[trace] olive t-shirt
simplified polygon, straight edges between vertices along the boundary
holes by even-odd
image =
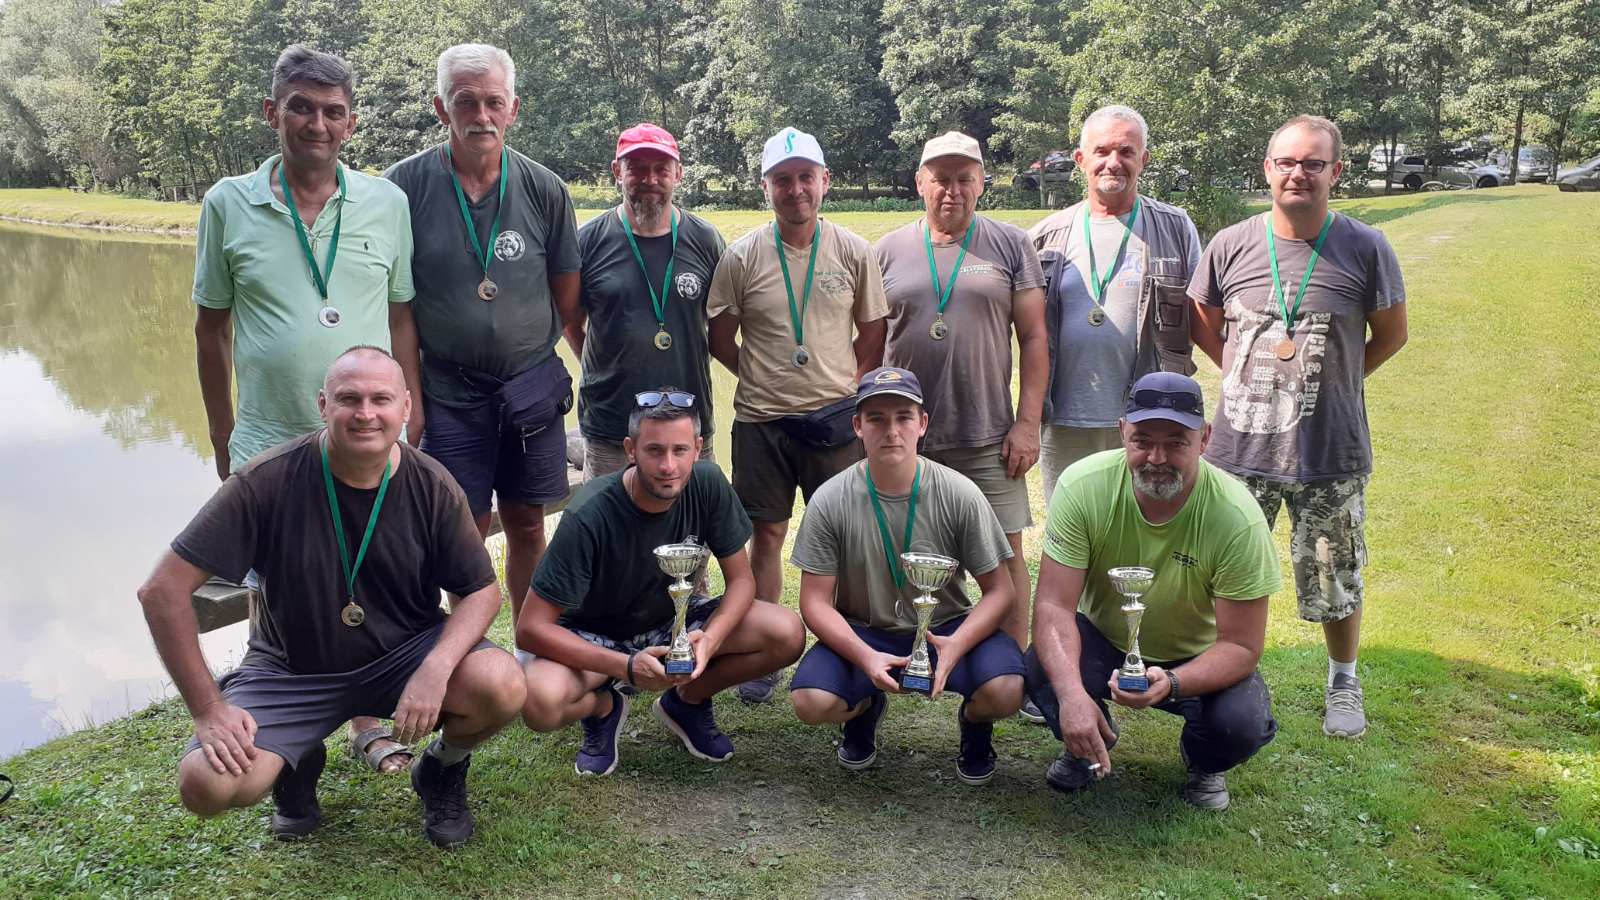
[[[949,331],[944,340],[934,340],[928,332],[938,313],[922,219],[888,233],[873,247],[889,306],[885,364],[909,369],[918,376],[931,423],[921,446],[928,451],[989,446],[1003,440],[1015,422],[1011,394],[1013,297],[1016,292],[1043,286],[1045,281],[1034,247],[1020,228],[978,216],[959,276],[952,274],[961,251],[961,241],[933,243],[942,285],[957,279],[943,315]]]
[[[1370,474],[1372,458],[1363,387],[1367,315],[1406,302],[1398,259],[1381,231],[1336,212],[1294,324],[1296,354],[1285,362],[1273,350],[1286,334],[1275,292],[1265,233],[1270,211],[1221,230],[1205,250],[1190,286],[1190,296],[1201,303],[1222,308],[1228,331],[1223,351],[1220,398],[1206,458],[1229,472],[1297,483]],[[1279,270],[1290,308],[1310,260],[1313,241],[1276,239]]]
[[[253,568],[261,581],[261,601],[252,620],[249,648],[240,666],[270,658],[298,675],[348,672],[366,665],[443,620],[439,591],[465,596],[495,582],[495,574],[460,487],[438,462],[403,443],[366,555],[355,580],[355,600],[366,613],[363,625],[347,627],[339,616],[348,599],[323,476],[319,430],[265,451],[227,480],[171,545],[176,555],[207,572],[238,583]],[[352,488],[335,479],[335,491],[353,563],[378,491]]]
[[[1201,460],[1195,486],[1180,513],[1164,524],[1150,524],[1138,506],[1123,449],[1095,453],[1067,467],[1050,501],[1043,553],[1064,566],[1087,570],[1078,608],[1119,650],[1128,650],[1128,628],[1121,606],[1125,601],[1112,585],[1107,572],[1114,566],[1145,566],[1156,572],[1153,587],[1140,600],[1147,607],[1140,624],[1141,655],[1162,663],[1196,656],[1217,642],[1214,598],[1245,601],[1268,596],[1279,589],[1281,578],[1276,551],[1262,511],[1243,483]]]
[[[649,274],[648,284],[629,244],[616,208],[585,223],[577,232],[582,262],[580,300],[587,317],[578,399],[579,425],[585,437],[620,442],[626,435],[636,393],[670,384],[696,394],[703,436],[714,434],[710,361],[705,310],[711,278],[726,245],[717,230],[703,219],[680,209],[676,252],[670,235],[635,238]],[[665,352],[653,344],[659,329],[650,291],[653,287],[659,297],[669,260],[674,268],[663,305],[665,328],[672,340]]]
[[[573,206],[566,186],[553,172],[515,151],[509,151],[503,211],[497,181],[475,202],[467,201],[479,243],[488,241],[497,211],[500,215],[500,230],[494,242],[488,276],[499,288],[493,301],[483,301],[476,292],[485,272],[464,222],[451,175],[451,164],[441,144],[393,165],[384,176],[399,186],[409,199],[413,237],[412,274],[416,292],[413,308],[423,359],[423,385],[427,397],[462,406],[476,403],[481,398],[454,372],[461,365],[504,380],[550,359],[562,328],[548,280],[550,275],[578,271],[580,263]]]
[[[865,480],[865,461],[846,468],[819,487],[806,507],[790,561],[806,573],[836,577],[835,607],[851,623],[896,633],[913,633],[916,625],[911,599],[921,593],[908,582],[903,589],[895,586]],[[1013,555],[999,521],[981,490],[958,471],[921,457],[921,480],[911,549],[953,557],[959,564],[946,586],[933,594],[938,601],[931,623],[937,625],[968,612],[976,602],[964,592],[965,571],[980,575],[990,572]],[[879,499],[897,557],[908,548],[902,546],[911,495],[879,494]]]
[[[719,560],[740,551],[753,533],[752,525],[730,484],[715,463],[699,461],[675,503],[665,512],[651,514],[640,509],[629,496],[622,480],[627,469],[586,483],[566,509],[533,578],[531,587],[541,598],[565,610],[559,623],[623,641],[670,621],[674,610],[667,589],[672,580],[658,566],[652,549],[664,544],[698,540]]]

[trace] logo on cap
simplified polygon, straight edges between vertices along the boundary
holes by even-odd
[[[785,153],[792,153],[794,149],[795,132],[791,132],[787,134],[785,142]]]
[[[875,383],[884,383],[904,380],[899,372],[892,370],[887,370],[879,373],[875,379]]]

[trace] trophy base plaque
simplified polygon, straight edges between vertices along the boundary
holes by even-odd
[[[1132,675],[1119,673],[1117,677],[1117,685],[1120,690],[1130,692],[1143,692],[1149,689],[1149,678],[1145,675]]]
[[[900,684],[903,690],[916,693],[931,694],[933,683],[931,677],[909,674],[903,674],[900,680]]]
[[[695,663],[693,659],[685,660],[680,660],[666,659],[664,662],[664,669],[666,674],[671,675],[687,675],[692,674],[695,668]]]

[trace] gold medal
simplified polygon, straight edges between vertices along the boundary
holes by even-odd
[[[1105,322],[1105,313],[1101,307],[1096,306],[1088,313],[1088,321],[1091,326],[1099,327]]]
[[[356,604],[352,597],[347,605],[342,609],[340,617],[344,624],[351,627],[357,627],[363,624],[365,617],[365,613],[362,607]]]
[[[673,343],[671,335],[662,326],[653,339],[653,344],[658,350],[665,351],[669,350]]]
[[[477,293],[481,300],[486,302],[494,300],[498,292],[498,287],[492,280],[485,276],[478,286]]]
[[[929,330],[930,337],[934,340],[941,341],[945,339],[950,331],[941,313],[932,323]]]
[[[792,356],[792,363],[797,368],[803,368],[810,362],[810,353],[802,346],[797,347]]]
[[[1291,337],[1286,337],[1275,345],[1275,354],[1280,360],[1287,361],[1293,359],[1296,353],[1296,345]]]

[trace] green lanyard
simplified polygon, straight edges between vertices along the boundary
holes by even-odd
[[[1297,314],[1313,272],[1320,257],[1320,250],[1334,220],[1331,210],[1327,215],[1311,251],[1311,260],[1304,273],[1292,309],[1287,304],[1286,293],[1280,276],[1273,229],[1270,215],[1264,217],[1271,268],[1276,296],[1283,318],[1286,335],[1292,336],[1294,319]]]
[[[469,208],[467,200],[453,166],[453,157],[447,145],[445,151],[449,170],[458,204],[477,258],[481,263],[485,279],[487,277],[493,250],[497,241],[507,182],[506,173],[508,158],[508,149],[503,147],[501,156],[497,206],[487,244],[480,244]]]
[[[923,229],[931,279],[935,293],[939,298],[937,312],[941,317],[953,293],[955,285],[974,233],[977,219],[974,215],[965,233],[957,260],[948,285],[941,286],[940,278],[936,262],[931,234],[925,218],[923,225]]]
[[[640,268],[649,291],[653,308],[660,328],[664,329],[664,311],[675,263],[675,255],[678,236],[678,218],[675,207],[672,212],[671,223],[671,255],[665,271],[662,288],[659,297],[649,279],[649,274],[627,217],[619,206],[618,213],[623,225],[626,237],[634,257]]]
[[[278,167],[278,178],[288,207],[291,214],[299,242],[310,268],[314,283],[325,304],[329,297],[328,287],[335,260],[342,223],[342,212],[346,194],[346,186],[342,166],[336,165],[336,178],[339,189],[339,203],[324,269],[320,271],[288,183],[283,173],[281,161]]]
[[[1137,196],[1114,262],[1102,279],[1096,265],[1089,204],[1084,202],[1084,242],[1088,249],[1091,269],[1090,287],[1093,292],[1093,300],[1097,306],[1101,305],[1105,291],[1120,265],[1140,212],[1141,201]]]
[[[900,566],[887,523],[870,471],[870,464],[863,463],[866,483],[878,526],[885,556],[892,577],[897,588],[903,588],[906,578]],[[917,506],[919,496],[921,467],[919,458],[916,468],[909,501],[903,544],[908,552],[911,547]]]
[[[782,272],[788,298],[788,302],[796,345],[803,346],[803,320],[805,312],[808,307],[820,239],[820,219],[815,226],[801,302],[797,308],[790,274],[787,266],[785,248],[781,239],[777,223],[773,224],[774,241]]]
[[[330,470],[326,435],[321,446],[322,465],[331,518],[340,553],[342,566],[347,588],[347,596],[353,604],[355,578],[362,564],[375,528],[391,475],[391,465],[387,462],[374,504],[353,567],[350,560],[347,543],[338,508],[333,477]]]

